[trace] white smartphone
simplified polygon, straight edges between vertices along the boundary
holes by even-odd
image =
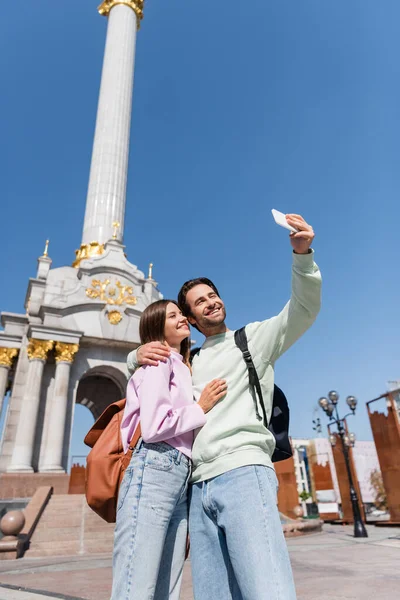
[[[287,223],[285,214],[275,209],[272,209],[272,214],[274,219],[277,224],[285,228],[294,233],[298,233],[298,230],[291,226]]]

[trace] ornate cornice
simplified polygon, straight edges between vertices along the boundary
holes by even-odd
[[[104,16],[108,16],[112,8],[117,5],[125,5],[131,8],[135,12],[137,19],[137,23],[138,29],[140,26],[140,22],[143,18],[144,0],[104,0],[98,8],[100,15]]]
[[[56,342],[55,347],[55,359],[57,363],[62,362],[72,363],[74,359],[76,353],[78,352],[79,346],[78,344],[66,343]]]
[[[46,361],[48,353],[54,346],[54,342],[50,340],[41,340],[30,338],[29,343],[27,347],[27,352],[29,360],[41,360]]]
[[[103,254],[104,250],[104,244],[101,244],[95,241],[88,244],[82,244],[80,248],[75,251],[76,258],[72,265],[73,267],[78,268],[82,260],[94,257]]]
[[[1,349],[0,347],[0,366],[6,367],[9,368],[12,366],[13,359],[18,355],[19,350],[14,348],[6,348],[2,347]]]

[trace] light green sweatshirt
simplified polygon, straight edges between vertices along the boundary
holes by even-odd
[[[249,390],[248,373],[242,354],[235,344],[233,330],[219,335],[208,337],[193,362],[193,383],[195,399],[198,400],[205,385],[214,378],[227,379],[228,393],[207,415],[207,422],[196,434],[192,452],[193,468],[192,483],[209,479],[236,468],[253,464],[272,466],[271,458],[276,441],[256,415],[253,398]],[[246,331],[249,347],[260,381],[268,419],[271,413],[274,381],[274,363],[313,323],[319,311],[320,303],[321,277],[312,253],[305,255],[293,254],[292,285],[291,299],[279,315],[264,321],[247,324]],[[128,370],[136,369],[136,350],[128,355]]]

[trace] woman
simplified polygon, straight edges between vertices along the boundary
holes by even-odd
[[[139,368],[128,383],[126,404],[121,429],[125,452],[140,420],[142,437],[135,449],[129,466],[125,473],[119,492],[114,543],[112,600],[178,600],[185,556],[188,512],[187,492],[191,469],[191,451],[195,429],[205,425],[207,412],[226,394],[226,383],[222,380],[213,380],[205,389],[198,403],[193,402],[191,375],[188,361],[190,352],[189,327],[177,304],[170,300],[160,300],[150,305],[142,314],[139,328],[141,343],[160,341],[168,343],[172,351],[167,363]]]

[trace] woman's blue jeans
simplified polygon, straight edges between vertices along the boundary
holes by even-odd
[[[113,563],[113,583],[111,600],[178,600],[181,584],[185,556],[188,519],[188,507],[187,492],[191,469],[190,460],[182,453],[165,443],[146,444],[140,441],[132,456],[130,464],[125,473],[119,492],[114,542]]]

